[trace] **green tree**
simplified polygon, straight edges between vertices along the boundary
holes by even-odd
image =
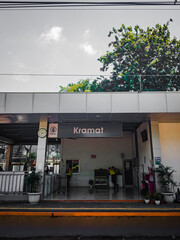
[[[133,28],[131,27],[127,27],[123,24],[118,30],[114,28],[109,32],[108,37],[114,36],[114,40],[110,42],[109,47],[111,47],[113,51],[109,51],[103,56],[98,59],[103,65],[101,69],[102,71],[106,71],[111,65],[113,68],[110,78],[102,78],[101,82],[98,85],[98,92],[103,86],[105,91],[128,91],[132,90],[136,91],[141,90],[157,90],[159,91],[176,90],[180,89],[180,41],[175,38],[170,39],[170,33],[168,28],[169,22],[162,26],[158,24],[154,27],[144,30],[137,25]]]
[[[98,59],[103,65],[101,69],[102,71],[106,71],[112,67],[112,71],[109,78],[101,76],[91,82],[89,79],[81,80],[76,83],[71,83],[64,87],[60,86],[60,92],[82,92],[87,91],[96,92],[119,91],[171,91],[180,89],[180,41],[175,38],[171,39],[168,27],[169,23],[173,20],[171,18],[166,24],[162,25],[158,24],[151,28],[149,26],[145,31],[137,25],[134,28],[130,27],[126,27],[123,23],[119,29],[114,28],[109,32],[108,37],[114,36],[114,40],[109,43],[111,50],[106,52],[106,54]]]
[[[88,79],[84,80],[80,80],[76,83],[69,83],[66,87],[60,86],[60,92],[88,92],[92,91],[90,89],[90,80]]]

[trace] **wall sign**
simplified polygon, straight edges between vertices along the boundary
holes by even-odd
[[[116,124],[100,123],[97,124],[93,123],[82,123],[76,124],[78,123],[73,124],[71,123],[69,124],[60,124],[59,127],[59,135],[58,133],[59,138],[80,138],[87,137],[85,138],[93,137],[97,138],[98,137],[102,138],[105,137],[122,137],[122,124],[120,123]]]
[[[48,138],[57,138],[58,136],[58,123],[50,123],[49,125]]]
[[[155,163],[156,165],[160,165],[161,163],[161,157],[155,157]]]

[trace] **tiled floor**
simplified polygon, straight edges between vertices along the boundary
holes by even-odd
[[[105,190],[101,189],[95,190],[96,189],[91,190],[87,187],[72,187],[74,188],[70,188],[68,193],[60,193],[48,195],[46,198],[43,199],[48,200],[141,200],[142,198],[140,193],[139,192],[138,188],[129,188],[123,189],[125,188],[121,188],[117,191],[112,190],[114,189],[109,189]]]

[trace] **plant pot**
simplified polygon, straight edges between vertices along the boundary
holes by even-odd
[[[161,194],[164,196],[164,202],[169,203],[173,203],[175,198],[174,195],[174,193],[172,192],[165,192]]]
[[[160,200],[155,200],[155,204],[157,205],[160,205]]]
[[[144,200],[146,204],[149,204],[150,200],[148,199],[146,199]]]
[[[40,197],[41,193],[39,192],[37,193],[28,193],[29,197],[29,203],[32,204],[36,204],[40,201]]]

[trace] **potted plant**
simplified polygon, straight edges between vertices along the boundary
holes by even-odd
[[[150,200],[150,194],[147,192],[145,196],[145,203],[148,204],[149,204]]]
[[[154,204],[155,200],[154,202],[154,194],[152,193],[150,193],[150,204]]]
[[[156,205],[159,205],[162,199],[162,194],[160,193],[155,192],[154,195],[154,200]]]
[[[91,178],[89,181],[89,186],[91,190],[93,188],[93,184],[94,182]]]
[[[41,172],[36,172],[34,171],[28,175],[25,180],[27,184],[29,187],[29,191],[28,193],[29,197],[29,201],[31,204],[38,203],[40,199],[41,192],[37,192],[38,189],[40,185],[41,179],[42,177]]]
[[[162,194],[164,197],[164,201],[168,203],[173,203],[174,201],[174,186],[176,186],[176,184],[173,179],[173,173],[176,171],[170,167],[166,166],[166,167],[163,165],[161,163],[158,169],[156,169],[156,173],[157,171],[159,178],[160,176],[160,180],[162,187]]]

